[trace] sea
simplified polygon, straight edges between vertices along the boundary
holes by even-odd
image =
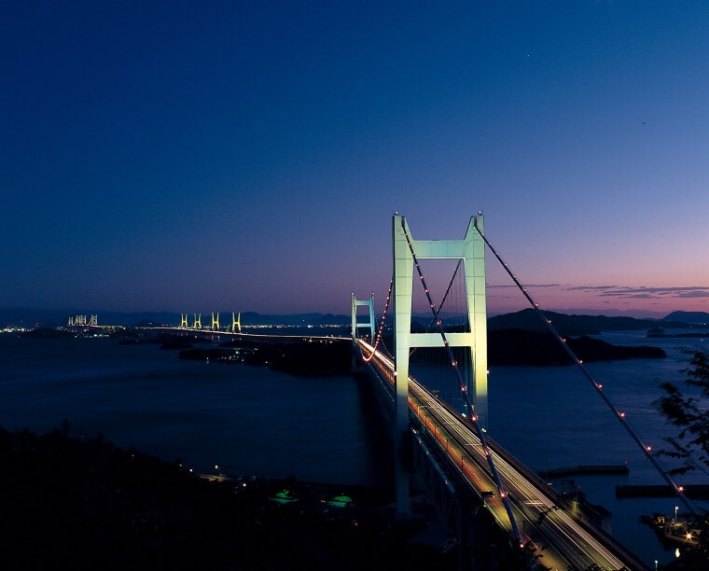
[[[312,377],[294,376],[259,366],[197,362],[179,359],[177,352],[152,344],[122,345],[114,338],[35,338],[0,333],[0,425],[7,429],[28,428],[41,433],[69,423],[71,434],[82,437],[101,436],[123,447],[135,449],[180,463],[196,472],[281,478],[292,476],[299,480],[384,487],[391,470],[390,438],[369,390],[358,377],[348,374]],[[651,567],[676,557],[675,548],[663,547],[651,529],[640,522],[640,517],[655,512],[669,515],[686,510],[675,498],[616,499],[615,486],[621,484],[661,484],[663,480],[576,367],[491,367],[489,373],[489,434],[534,471],[590,464],[628,465],[628,476],[580,476],[552,482],[559,489],[579,488],[591,502],[602,505],[612,513],[612,533]],[[590,363],[587,368],[642,437],[644,442],[661,449],[665,438],[677,433],[658,412],[655,401],[661,396],[660,381],[681,382],[690,357],[685,351],[709,348],[701,338],[645,338],[645,331],[606,333],[599,337],[618,345],[652,345],[664,348],[668,358]],[[411,369],[444,399],[456,406],[457,379],[433,364],[420,363]],[[682,479],[683,483],[708,483],[696,475]]]

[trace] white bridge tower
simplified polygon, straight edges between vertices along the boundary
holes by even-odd
[[[351,332],[353,343],[356,339],[357,335],[357,330],[360,328],[369,328],[370,332],[370,342],[374,345],[375,335],[375,326],[374,303],[374,295],[373,292],[369,299],[363,300],[358,299],[353,292],[352,297],[352,319]],[[364,322],[358,322],[358,307],[363,306],[368,307],[368,321]]]
[[[241,333],[240,313],[236,314],[232,311],[232,317],[231,332],[234,333]]]
[[[393,217],[394,283],[394,342],[396,370],[396,424],[395,449],[397,454],[403,454],[404,436],[408,429],[409,417],[408,405],[409,349],[416,347],[444,347],[442,336],[438,332],[426,333],[411,333],[413,279],[414,275],[414,254],[417,261],[427,259],[462,260],[466,294],[468,331],[445,333],[451,347],[464,347],[469,352],[471,367],[468,378],[464,379],[481,427],[487,427],[488,411],[487,368],[487,316],[486,309],[484,243],[481,235],[484,231],[482,214],[471,217],[463,240],[414,240],[404,217],[396,213]],[[402,473],[397,476],[397,506],[400,513],[408,513],[409,493],[407,475]],[[397,470],[401,470],[397,460]]]

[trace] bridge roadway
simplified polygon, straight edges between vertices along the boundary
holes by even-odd
[[[297,334],[275,334],[271,333],[263,334],[254,333],[234,332],[226,330],[200,329],[188,328],[173,326],[143,326],[136,328],[143,330],[160,331],[178,334],[198,334],[204,336],[224,336],[236,338],[275,339],[309,339],[332,340],[338,340],[349,341],[352,337],[336,336],[314,335],[305,333]]]
[[[649,569],[610,536],[584,519],[583,515],[569,513],[562,507],[556,492],[541,479],[488,438],[488,446],[492,453],[495,464],[512,503],[515,517],[527,538],[533,542],[540,563],[549,569],[606,570],[644,570]],[[439,401],[414,378],[409,377],[409,407],[419,422],[436,441],[460,476],[482,499],[500,527],[510,532],[511,526],[493,481],[489,474],[485,454],[479,439],[470,426],[461,419],[460,415]],[[393,384],[394,362],[377,350],[369,364],[374,366]],[[367,357],[374,348],[364,340],[358,340],[360,348]]]

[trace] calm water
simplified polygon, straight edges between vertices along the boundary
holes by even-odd
[[[651,530],[638,522],[641,515],[656,512],[673,514],[676,499],[615,499],[615,486],[619,484],[663,484],[663,480],[577,368],[568,367],[491,367],[489,377],[489,434],[531,469],[542,470],[588,464],[628,464],[630,472],[627,476],[573,477],[592,503],[601,504],[612,512],[612,533],[652,567],[654,560],[667,561],[673,557],[673,551],[664,551]],[[683,353],[682,348],[709,349],[709,345],[698,339],[646,339],[643,331],[602,335],[603,339],[618,345],[650,345],[663,347],[668,355],[667,359],[632,360],[588,364],[591,374],[604,385],[604,390],[627,417],[643,440],[656,448],[662,446],[664,437],[677,433],[656,410],[653,402],[662,395],[659,385],[660,380],[679,382],[684,378],[681,370],[687,367],[689,356]],[[419,364],[411,369],[442,397],[462,410],[456,376],[451,372],[441,372],[442,366]],[[696,476],[686,476],[684,482],[707,482]],[[557,480],[553,483],[560,490],[562,482]]]
[[[375,484],[381,471],[363,413],[362,392],[353,377],[298,378],[259,367],[212,364],[180,360],[175,351],[165,351],[154,345],[120,346],[112,339],[22,339],[1,335],[0,344],[0,423],[7,428],[28,427],[42,432],[59,426],[63,419],[69,420],[75,433],[93,435],[99,433],[122,446],[135,447],[168,460],[180,459],[196,470],[207,472],[216,464],[227,473],[281,477],[293,475],[304,480]]]
[[[353,377],[299,378],[257,367],[210,364],[179,360],[175,352],[161,350],[155,345],[120,346],[112,339],[24,339],[0,334],[0,423],[7,428],[27,427],[40,431],[52,429],[68,418],[75,434],[102,435],[122,446],[132,446],[170,460],[178,459],[200,471],[209,472],[217,463],[223,472],[278,477],[294,475],[301,479],[344,483],[381,484],[387,460],[381,446],[381,429],[361,387]],[[665,561],[673,555],[663,551],[651,530],[638,523],[639,515],[656,511],[671,514],[676,500],[615,500],[613,487],[620,483],[662,483],[657,474],[575,367],[500,367],[490,369],[490,434],[528,466],[539,470],[583,464],[629,464],[629,476],[581,477],[575,479],[591,501],[602,504],[613,513],[613,533],[650,564],[655,559]],[[705,347],[699,339],[644,339],[640,333],[621,333],[602,336],[617,344],[650,344],[666,348],[668,359],[590,364],[590,369],[646,441],[657,446],[672,432],[651,404],[659,396],[658,379],[678,381],[688,360],[681,347]],[[441,396],[455,402],[456,380],[446,373],[432,372],[429,365],[418,366]]]

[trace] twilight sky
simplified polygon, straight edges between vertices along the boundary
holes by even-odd
[[[274,313],[309,311],[348,312],[351,291],[363,297],[373,290],[382,302],[391,274],[391,215],[395,210],[405,214],[416,239],[461,238],[471,214],[484,211],[487,236],[546,309],[655,316],[677,309],[709,311],[709,4],[703,1],[349,2],[345,1],[237,2],[33,2],[4,2],[0,8],[0,268],[0,307],[197,311],[234,310]],[[489,312],[521,309],[524,303],[490,257],[488,266]]]

